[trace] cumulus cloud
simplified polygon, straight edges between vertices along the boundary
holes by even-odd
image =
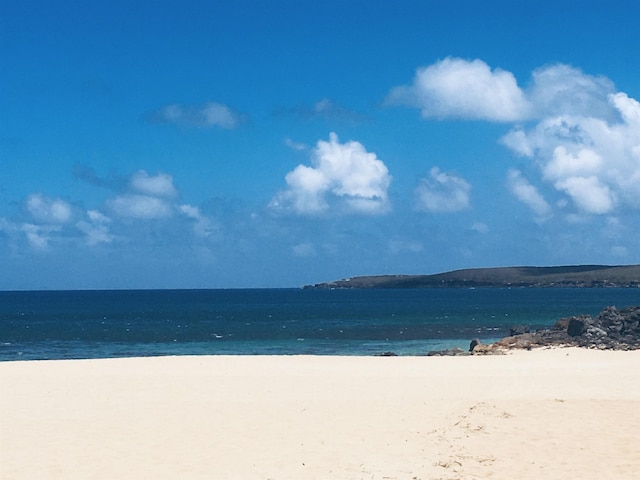
[[[532,159],[539,170],[543,180],[554,187],[557,192],[566,195],[580,213],[595,214],[608,214],[621,205],[640,209],[640,103],[623,93],[608,94],[607,101],[614,114],[604,113],[602,107],[595,108],[593,114],[551,116],[543,119],[531,128],[515,128],[501,139],[502,143],[518,155]]]
[[[394,88],[387,97],[387,104],[409,106],[419,108],[423,117],[475,119],[480,119],[501,122],[517,121],[529,117],[531,108],[523,92],[518,86],[515,78],[512,73],[498,69],[492,69],[484,62],[478,59],[471,61],[458,58],[447,58],[430,66],[418,69],[411,85]]]
[[[295,151],[302,151],[307,150],[308,146],[304,143],[296,142],[289,138],[285,138],[284,142],[286,146]]]
[[[225,129],[232,129],[236,128],[242,124],[244,119],[243,115],[235,111],[227,105],[215,102],[209,102],[202,105],[195,106],[175,104],[168,105],[153,113],[150,118],[153,123],[165,123],[191,127],[204,128],[217,127]]]
[[[539,118],[561,115],[586,115],[609,119],[614,119],[616,114],[607,97],[615,91],[613,82],[604,77],[597,77],[585,74],[581,70],[565,64],[559,64],[537,68],[532,75],[532,85],[525,91],[533,110],[534,117]]]
[[[26,209],[36,222],[46,224],[63,224],[69,221],[72,216],[72,209],[70,203],[58,198],[54,199],[46,197],[38,193],[29,196],[26,200]]]
[[[87,220],[83,220],[76,223],[76,227],[85,234],[85,241],[87,245],[94,246],[103,243],[111,243],[116,237],[109,232],[109,224],[112,220],[97,210],[89,210],[87,213]]]
[[[585,177],[577,176],[571,176],[559,181],[555,183],[556,188],[565,191],[572,199],[578,208],[587,213],[600,214],[608,213],[612,211],[615,202],[613,193],[609,187],[601,182],[596,176]]]
[[[640,103],[623,92],[616,92],[613,82],[605,77],[589,75],[572,66],[561,64],[543,66],[534,71],[526,88],[520,88],[511,72],[491,68],[481,60],[470,61],[457,58],[448,58],[418,70],[412,84],[393,88],[387,99],[387,104],[400,104],[419,108],[425,118],[453,118],[520,123],[499,140],[518,156],[530,158],[538,169],[541,179],[561,197],[555,204],[560,205],[570,202],[578,214],[609,214],[621,207],[640,208]],[[535,188],[521,176],[510,173],[509,188],[516,197],[531,207],[538,216],[548,215],[551,207]]]
[[[60,231],[62,226],[58,225],[37,225],[29,223],[25,223],[20,226],[20,230],[24,233],[31,247],[37,250],[44,250],[48,249],[52,233]]]
[[[94,246],[109,244],[140,234],[139,223],[157,220],[167,220],[152,227],[168,232],[187,232],[191,230],[193,235],[202,238],[208,238],[219,231],[219,226],[195,206],[177,203],[179,193],[170,174],[163,172],[151,174],[144,170],[138,170],[129,175],[111,175],[105,178],[100,177],[91,168],[76,165],[74,172],[78,178],[91,185],[116,191],[98,208],[83,209],[59,198],[51,198],[39,193],[30,194],[22,203],[24,220],[15,222],[0,216],[0,235],[17,248],[25,241],[32,249],[47,252],[52,245]]]
[[[116,216],[130,218],[148,220],[166,218],[173,215],[175,207],[171,199],[177,195],[177,191],[173,184],[173,179],[171,175],[161,172],[155,175],[150,175],[144,170],[139,170],[130,176],[127,186],[127,191],[107,200],[107,206]]]
[[[576,68],[562,64],[544,66],[533,71],[530,85],[525,89],[519,88],[513,73],[497,68],[493,69],[483,61],[478,59],[471,61],[458,58],[447,58],[429,66],[419,68],[411,85],[395,87],[387,97],[387,104],[412,106],[420,109],[423,117],[472,119],[478,119],[501,122],[511,122],[544,118],[557,115],[589,115],[611,120],[618,114],[612,108],[608,98],[615,91],[613,83],[608,78],[588,75]]]
[[[550,214],[551,210],[550,206],[544,198],[534,186],[530,184],[528,180],[522,176],[521,172],[517,170],[510,170],[508,173],[508,182],[510,190],[518,199],[529,207],[539,217],[545,217]]]
[[[138,219],[156,219],[165,218],[171,216],[173,212],[172,205],[164,199],[150,196],[135,194],[124,194],[112,198],[107,201],[107,205],[117,216]]]
[[[373,153],[367,152],[363,145],[355,141],[340,143],[336,134],[331,132],[329,141],[318,141],[311,158],[312,166],[300,165],[286,175],[285,179],[288,189],[279,193],[270,201],[270,207],[277,210],[290,210],[300,214],[316,214],[329,210],[331,202],[338,202],[354,212],[374,214],[385,212],[388,208],[387,191],[391,181],[391,177],[385,164]]]
[[[416,196],[416,209],[421,211],[436,212],[455,212],[463,210],[470,206],[470,197],[471,185],[461,177],[448,173],[443,172],[437,167],[433,167],[430,171],[428,177],[421,179],[420,183],[415,192]]]
[[[130,185],[132,189],[142,194],[160,197],[174,197],[177,195],[177,191],[173,185],[173,179],[171,175],[164,173],[159,173],[155,176],[151,176],[144,170],[139,170],[132,175],[130,181]]]
[[[209,237],[217,231],[216,225],[207,217],[203,215],[198,207],[186,204],[179,207],[179,211],[186,217],[194,222],[193,230],[196,235],[203,238]]]

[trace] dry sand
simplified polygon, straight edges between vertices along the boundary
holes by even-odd
[[[640,479],[640,352],[607,352],[570,349],[550,349],[499,356],[483,357],[182,357],[0,363],[0,477],[4,479],[275,479],[529,479]]]

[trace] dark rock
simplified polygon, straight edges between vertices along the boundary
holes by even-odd
[[[572,318],[569,322],[567,328],[567,334],[572,337],[576,337],[582,335],[587,329],[585,320],[581,318]]]
[[[587,348],[624,350],[635,349],[640,349],[640,306],[634,306],[619,310],[614,305],[606,308],[595,318],[585,315],[563,318],[557,321],[551,329],[545,329],[530,333],[514,335],[506,337],[492,345],[482,346],[483,350],[491,351],[495,348],[512,349],[530,348],[540,346],[577,346]],[[477,346],[473,353],[480,353]]]
[[[603,329],[599,327],[593,325],[588,327],[585,333],[586,336],[591,337],[598,337],[607,336],[607,332]]]
[[[562,331],[567,331],[568,326],[570,319],[571,318],[561,318],[552,326],[551,330]]]
[[[510,327],[510,336],[513,336],[525,334],[530,332],[530,327],[527,325],[517,325]]]
[[[470,343],[469,352],[473,352],[476,346],[481,345],[481,343],[479,339],[473,339]]]
[[[379,355],[379,356],[384,357],[393,357],[398,356],[395,352],[389,351],[387,351],[380,354]]]

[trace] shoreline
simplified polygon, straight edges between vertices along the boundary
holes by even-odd
[[[640,351],[607,351],[557,347],[508,352],[504,355],[451,357],[268,356],[172,356],[74,360],[35,360],[0,362],[0,476],[4,479],[49,478],[58,479],[113,478],[373,479],[490,478],[635,478],[640,460],[636,434],[640,428]]]

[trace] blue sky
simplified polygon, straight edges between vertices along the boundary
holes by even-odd
[[[553,1],[267,1],[201,2],[193,1],[115,2],[45,1],[3,2],[0,8],[0,289],[292,287],[357,275],[431,273],[462,268],[511,265],[640,264],[640,7],[635,0]]]

